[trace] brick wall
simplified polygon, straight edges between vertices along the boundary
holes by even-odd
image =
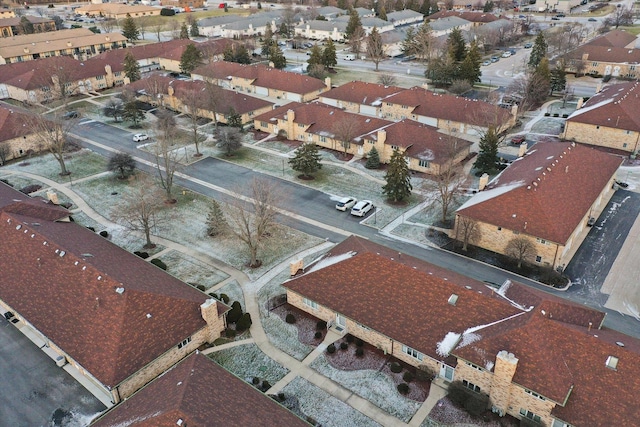
[[[640,138],[640,132],[630,131],[609,127],[580,123],[573,121],[567,121],[564,133],[564,138],[568,140],[575,140],[575,141],[598,146],[612,148],[633,153],[637,153],[640,148],[639,144]]]

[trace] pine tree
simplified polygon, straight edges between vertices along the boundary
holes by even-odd
[[[411,195],[412,186],[409,168],[406,160],[403,154],[397,149],[395,149],[391,157],[385,177],[386,183],[383,187],[383,193],[394,203],[402,202]]]
[[[466,54],[466,43],[462,34],[461,30],[456,26],[449,35],[447,42],[447,47],[449,55],[455,62],[459,62],[463,61]]]
[[[200,65],[202,56],[201,52],[196,48],[195,44],[191,44],[187,45],[181,57],[180,62],[180,69],[182,73],[189,74],[198,66]]]
[[[322,53],[318,45],[314,43],[314,45],[311,49],[309,58],[307,62],[308,63],[308,67],[310,67],[314,65],[322,65]]]
[[[457,78],[459,79],[466,80],[471,86],[480,81],[481,73],[480,66],[481,68],[481,55],[475,41],[473,41],[466,55],[459,68]]]
[[[345,31],[345,34],[348,39],[355,33],[357,28],[362,26],[361,20],[356,10],[355,9],[351,9],[350,13],[350,17]]]
[[[123,70],[126,76],[132,82],[140,80],[141,75],[138,64],[136,60],[131,51],[128,51],[124,59],[123,66]]]
[[[134,42],[134,41],[139,39],[140,33],[136,23],[134,19],[133,19],[128,12],[122,24],[122,33],[125,38],[130,42]]]
[[[556,92],[561,92],[565,90],[566,86],[566,75],[562,61],[558,61],[555,68],[551,72],[551,78],[550,82],[551,88],[551,93]]]
[[[537,67],[540,62],[545,56],[546,58],[548,46],[545,38],[543,33],[539,32],[535,40],[534,45],[531,52],[528,64],[532,68]]]
[[[380,161],[379,154],[376,148],[374,147],[368,152],[367,157],[367,159],[365,165],[366,169],[378,169],[380,166]]]
[[[317,146],[313,143],[305,143],[296,150],[295,151],[295,156],[288,161],[294,171],[301,173],[303,178],[313,178],[312,174],[323,168],[320,162],[322,156],[319,154]]]
[[[179,38],[182,39],[189,39],[189,32],[188,27],[186,21],[183,21],[180,32]]]
[[[136,99],[132,97],[131,99],[127,101],[124,105],[124,109],[121,117],[125,120],[133,122],[133,127],[136,128],[140,125],[139,124],[145,117],[144,113],[141,109]]]
[[[534,104],[543,103],[551,92],[551,85],[552,75],[549,66],[549,60],[545,57],[543,57],[533,73],[533,81],[535,84],[535,90],[532,90],[531,97]]]
[[[191,24],[190,29],[190,36],[193,37],[198,37],[200,36],[198,24],[197,26],[197,20],[194,19]]]
[[[270,25],[268,23],[263,37],[261,49],[261,55],[266,58],[270,60],[271,47],[277,46],[276,40],[274,38],[273,32]]]
[[[218,202],[214,199],[212,200],[210,208],[206,219],[207,233],[208,236],[216,236],[220,234],[225,230],[228,225],[226,219],[222,210]]]
[[[423,0],[423,1],[419,10],[419,12],[426,16],[430,15],[431,9],[431,1],[429,0]]]
[[[415,33],[414,27],[409,27],[406,32],[406,36],[401,45],[402,52],[406,56],[416,55],[418,51],[416,42]]]
[[[227,115],[227,125],[231,127],[236,127],[234,128],[242,129],[243,124],[242,123],[242,116],[238,113],[232,108],[231,107]]]
[[[270,51],[269,57],[273,65],[277,69],[284,69],[287,64],[286,58],[284,54],[278,45],[273,45],[275,46],[271,46]]]
[[[496,172],[499,159],[498,156],[498,149],[499,139],[496,130],[493,126],[490,126],[487,131],[480,140],[479,145],[479,153],[473,167],[477,169],[482,173],[492,174]]]
[[[379,2],[380,6],[378,16],[378,18],[382,20],[387,21],[387,17],[386,10],[384,6],[384,2]]]
[[[35,31],[34,27],[30,20],[25,16],[20,17],[20,26],[22,30],[22,33],[26,35],[31,34],[33,34]]]
[[[322,53],[322,64],[327,68],[332,68],[337,65],[337,61],[336,48],[333,40],[329,38],[326,43],[325,47]]]

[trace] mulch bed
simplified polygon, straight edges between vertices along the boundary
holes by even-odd
[[[316,339],[314,335],[317,332],[316,325],[319,319],[287,303],[285,303],[271,310],[271,313],[278,315],[284,322],[287,314],[292,313],[295,317],[296,321],[293,325],[298,329],[298,340],[303,343],[308,345],[315,346],[319,345],[324,339],[326,335],[326,329],[320,331],[321,333],[321,337]],[[269,306],[273,307],[275,304]]]
[[[481,425],[484,427],[516,427],[520,426],[520,421],[509,415],[501,417],[497,414],[493,413],[489,410],[479,417],[474,417],[467,413],[464,408],[459,407],[447,397],[442,398],[444,399],[439,400],[429,414],[429,419],[447,425]]]

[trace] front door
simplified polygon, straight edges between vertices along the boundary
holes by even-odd
[[[452,382],[454,377],[454,368],[451,367],[447,365],[443,364],[444,365],[441,365],[440,373],[440,377],[444,378],[447,382]]]

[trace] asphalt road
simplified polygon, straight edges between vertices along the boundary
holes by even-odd
[[[377,229],[360,224],[360,219],[334,209],[334,202],[328,194],[275,177],[267,176],[247,168],[217,159],[208,158],[181,169],[183,177],[175,180],[178,185],[220,200],[229,197],[226,192],[231,191],[248,196],[248,184],[255,176],[278,181],[285,195],[278,207],[286,213],[279,217],[279,221],[302,232],[334,242],[341,242],[347,235],[356,234],[404,253],[454,271],[463,271],[465,275],[478,280],[502,283],[508,279],[529,285],[543,291],[579,302],[584,303],[583,297],[573,292],[565,293],[554,290],[509,272],[446,251],[409,244],[380,234]],[[131,154],[135,157],[152,160],[150,155],[137,149],[131,139],[132,133],[101,123],[92,121],[80,125],[78,131],[83,137],[96,142]],[[609,313],[604,325],[631,335],[640,337],[640,331],[635,320],[625,317],[614,311],[606,309],[596,302],[586,302],[586,304]],[[110,156],[110,151],[85,143],[88,147],[105,156]],[[141,164],[140,168],[153,173],[152,167]]]

